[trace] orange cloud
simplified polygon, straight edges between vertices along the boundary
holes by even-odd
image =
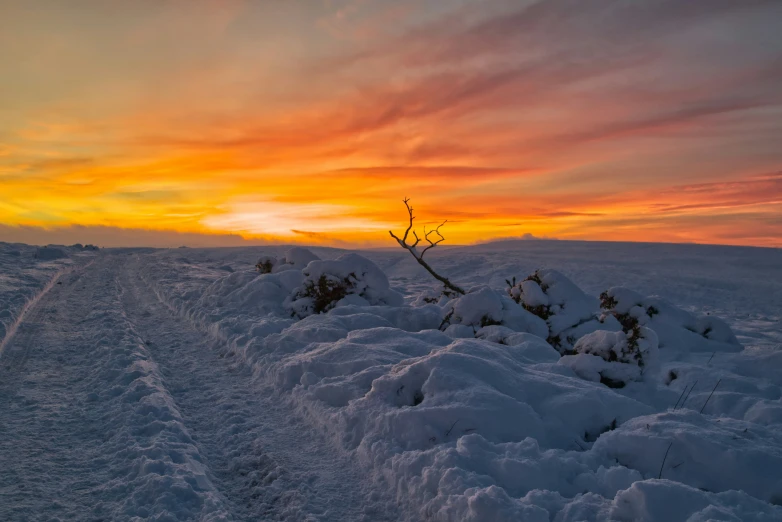
[[[448,218],[448,241],[462,243],[526,233],[564,238],[780,245],[780,174],[749,175],[781,168],[779,109],[782,105],[782,50],[768,46],[776,31],[768,23],[779,8],[768,2],[721,2],[709,7],[670,2],[629,5],[588,4],[574,10],[571,2],[555,0],[530,5],[514,4],[340,2],[297,6],[291,3],[207,2],[194,6],[127,3],[119,13],[100,8],[44,12],[18,7],[0,22],[0,43],[17,42],[18,60],[0,59],[10,110],[0,123],[0,224],[55,228],[75,225],[216,234],[225,233],[277,241],[315,241],[321,243],[387,244],[387,228],[404,224],[401,197],[412,197],[422,224]],[[740,36],[727,44],[715,28],[727,24]]]

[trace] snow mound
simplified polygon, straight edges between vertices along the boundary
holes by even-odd
[[[494,325],[502,325],[514,331],[531,333],[545,338],[548,330],[544,321],[520,307],[510,298],[499,291],[490,288],[486,286],[472,288],[467,294],[448,301],[443,309],[443,319],[441,328],[455,337],[473,336],[479,329]]]
[[[678,411],[638,417],[601,436],[594,445],[593,451],[615,459],[622,464],[638,470],[647,478],[659,477],[662,468],[662,477],[712,492],[741,490],[757,498],[777,503],[782,501],[782,433],[742,420],[705,416],[690,410]],[[663,457],[670,445],[668,457]]]
[[[601,306],[605,311],[604,318],[615,318],[626,332],[637,326],[643,326],[654,330],[658,337],[660,350],[671,349],[679,351],[732,352],[742,351],[743,347],[739,342],[729,326],[719,318],[712,316],[698,316],[677,307],[658,297],[644,297],[628,288],[614,287],[600,294]]]
[[[644,374],[654,374],[658,365],[658,342],[656,333],[649,328],[637,327],[627,333],[620,331],[616,332],[600,330],[587,334],[579,339],[574,346],[575,355],[564,355],[558,363],[569,367],[582,378],[600,382],[614,388],[624,387],[630,380],[640,380]]]
[[[400,306],[403,301],[401,294],[391,290],[386,275],[374,263],[359,255],[351,253],[342,256],[335,260],[313,260],[302,271],[304,278],[302,284],[294,290],[285,302],[285,306],[293,316],[300,318],[329,311],[336,307],[349,305],[366,306]]]
[[[754,498],[741,491],[728,491],[720,493],[707,492],[667,480],[647,480],[633,483],[631,487],[619,492],[607,510],[596,512],[597,517],[589,520],[606,520],[664,522],[675,520],[686,520],[690,522],[725,521],[762,522],[782,519],[782,508],[770,505]],[[575,518],[565,518],[570,521]]]
[[[320,258],[306,248],[296,247],[290,249],[286,252],[285,256],[279,259],[271,255],[264,255],[260,256],[255,266],[257,271],[263,274],[274,273],[289,270],[301,270],[305,267],[312,261],[320,260]]]
[[[606,330],[615,330],[619,327],[614,323],[603,324],[599,320],[599,302],[596,298],[585,293],[564,275],[555,270],[547,269],[539,269],[518,284],[515,279],[509,282],[508,295],[526,310],[544,320],[548,327],[547,341],[562,353],[568,353],[581,336],[599,329]]]
[[[203,292],[191,291],[185,294],[188,298],[172,301],[171,306],[180,310],[210,331],[219,332],[221,338],[228,340],[239,334],[244,334],[243,341],[254,336],[264,336],[279,332],[293,323],[289,313],[283,305],[290,295],[303,281],[303,274],[297,269],[270,274],[259,274],[249,271],[237,271],[221,277],[208,286]],[[193,308],[193,300],[197,304]]]
[[[293,247],[286,252],[285,256],[281,261],[282,264],[291,265],[292,267],[300,270],[305,268],[311,261],[318,261],[321,259],[309,250],[301,247]]]
[[[596,432],[616,419],[630,418],[649,410],[644,405],[613,393],[605,387],[551,372],[550,366],[539,362],[551,358],[551,348],[540,341],[528,340],[511,347],[476,339],[459,339],[439,348],[445,339],[432,338],[438,342],[427,354],[414,359],[404,359],[373,380],[367,394],[349,403],[342,417],[347,425],[357,426],[345,442],[349,445],[373,445],[380,440],[406,450],[423,450],[474,432],[497,444],[532,437],[546,447],[569,447],[586,432]],[[591,405],[588,412],[578,407],[578,403]],[[400,344],[388,331],[386,340]]]

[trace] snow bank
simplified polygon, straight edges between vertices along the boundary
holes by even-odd
[[[363,257],[350,253],[335,260],[312,260],[301,270],[294,267],[261,275],[245,269],[229,274],[194,263],[186,275],[173,276],[161,263],[140,268],[163,300],[220,338],[261,377],[275,384],[282,397],[345,450],[355,455],[378,480],[388,485],[414,520],[633,520],[782,519],[782,509],[769,503],[778,501],[780,387],[731,373],[740,366],[708,369],[706,357],[694,359],[698,353],[720,351],[733,357],[742,348],[726,324],[710,316],[699,317],[654,298],[611,288],[601,303],[556,271],[541,270],[506,292],[482,285],[457,298],[426,290],[407,307],[378,266]],[[711,389],[702,382],[680,411],[667,413],[686,386],[707,374],[723,381],[703,415],[697,413]],[[674,441],[660,480],[656,480],[665,450]],[[605,386],[608,380],[627,384],[622,389]],[[731,396],[749,398],[740,405]],[[676,378],[664,378],[675,369]]]
[[[381,440],[408,450],[420,450],[445,441],[458,439],[461,434],[477,433],[491,442],[507,442],[532,437],[545,447],[569,447],[586,432],[596,432],[616,419],[630,418],[648,409],[641,404],[613,393],[604,387],[553,373],[548,366],[538,366],[538,360],[549,356],[549,349],[530,341],[513,346],[504,346],[485,341],[460,339],[414,360],[405,359],[374,380],[367,394],[351,403],[345,414],[351,417],[347,424],[363,423],[361,445],[373,444]],[[577,402],[591,405],[588,416],[570,406]]]
[[[608,509],[599,513],[597,520],[607,519],[625,521],[642,521],[662,522],[674,520],[685,520],[695,522],[715,520],[754,522],[777,520],[782,516],[782,509],[758,500],[740,491],[731,491],[715,494],[667,480],[648,480],[636,482],[629,488],[618,493]]]
[[[662,477],[712,492],[739,490],[760,499],[777,503],[782,500],[782,434],[777,430],[772,430],[754,423],[727,418],[717,418],[701,415],[693,411],[678,411],[637,417],[601,437],[594,445],[593,451],[615,459],[623,465],[639,470],[646,478],[658,477],[662,466]],[[670,450],[663,466],[664,455],[670,445]]]

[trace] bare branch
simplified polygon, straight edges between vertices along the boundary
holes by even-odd
[[[408,235],[411,230],[413,226],[414,215],[413,214],[413,208],[409,204],[409,198],[405,198],[403,201],[408,211],[409,217],[409,225],[404,234],[403,241],[407,242]]]
[[[661,466],[658,476],[658,479],[661,479],[665,461],[666,461],[668,453],[672,447],[673,441],[671,441],[665,453]]]
[[[445,239],[439,231],[442,226],[448,221],[444,220],[437,228],[426,233],[426,228],[424,228],[425,235],[425,239],[429,242],[430,246],[427,247],[421,252],[420,257],[423,258],[424,254],[430,249],[435,247],[441,242],[445,240]],[[429,237],[432,233],[436,233],[439,237],[439,239],[433,242]]]
[[[405,198],[403,201],[408,211],[409,219],[409,224],[404,235],[401,239],[390,230],[389,233],[399,244],[403,248],[409,251],[420,265],[424,267],[430,274],[445,285],[445,287],[459,294],[464,295],[464,290],[450,282],[448,279],[436,273],[423,259],[424,254],[430,249],[435,247],[440,243],[445,240],[444,236],[440,233],[440,228],[448,221],[446,220],[434,229],[427,232],[424,226],[424,239],[430,244],[419,254],[414,248],[420,243],[421,239],[413,228],[413,221],[415,218],[412,207],[409,203],[409,198]],[[411,231],[416,241],[412,244],[408,244],[407,240]],[[439,239],[433,240],[429,237],[434,233]]]

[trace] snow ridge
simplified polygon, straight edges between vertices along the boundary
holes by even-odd
[[[648,324],[667,327],[661,365],[652,359],[637,383],[637,373],[619,390],[580,377],[578,370],[559,363],[561,355],[542,338],[541,323],[527,318],[540,311],[532,301],[509,320],[504,303],[487,287],[477,287],[461,305],[457,320],[444,334],[436,330],[453,307],[447,297],[435,304],[419,299],[416,306],[370,306],[346,301],[327,312],[294,320],[284,306],[287,284],[275,273],[258,275],[236,266],[227,276],[210,256],[195,262],[190,254],[187,269],[165,255],[139,263],[138,270],[166,303],[211,333],[226,340],[231,352],[277,389],[318,430],[329,433],[336,445],[354,454],[380,482],[385,481],[414,521],[422,516],[436,520],[594,520],[657,516],[651,511],[641,516],[638,507],[644,496],[657,494],[656,478],[660,470],[611,451],[603,440],[621,440],[631,454],[643,454],[658,464],[664,452],[650,442],[653,433],[664,433],[660,439],[679,446],[663,471],[682,500],[675,518],[704,515],[714,509],[749,520],[782,515],[774,503],[782,487],[776,468],[764,467],[768,488],[744,481],[752,468],[738,468],[735,473],[719,473],[701,463],[700,457],[687,458],[686,448],[719,436],[708,424],[692,422],[693,407],[706,399],[699,390],[673,417],[658,413],[671,407],[682,390],[694,380],[692,351],[738,352],[742,348],[718,320],[709,319],[702,331],[694,330],[694,316],[659,300],[652,300],[663,313]],[[582,336],[603,330],[634,342],[633,328],[610,316],[601,319],[597,298],[587,298],[558,272],[542,272],[541,283],[559,292],[545,318],[557,319],[555,335],[569,327],[567,343],[557,347],[566,351]],[[779,386],[767,384],[748,395],[743,408],[725,409],[727,395],[747,387],[747,378],[732,373],[710,405],[738,429],[768,434],[749,421],[750,411],[762,413],[766,426],[782,421],[770,401],[781,396]],[[760,454],[774,455],[781,443],[772,437]],[[715,444],[713,448],[751,457],[738,446]],[[656,343],[657,334],[639,327],[640,341]],[[596,352],[607,358],[626,349],[617,345]],[[733,505],[725,505],[723,493],[740,489],[745,493],[731,493]],[[676,441],[682,429],[692,434],[692,442]],[[579,309],[573,314],[569,294],[577,295]],[[650,433],[632,435],[637,425]],[[293,269],[282,272],[292,280]],[[625,503],[635,497],[631,509]]]

